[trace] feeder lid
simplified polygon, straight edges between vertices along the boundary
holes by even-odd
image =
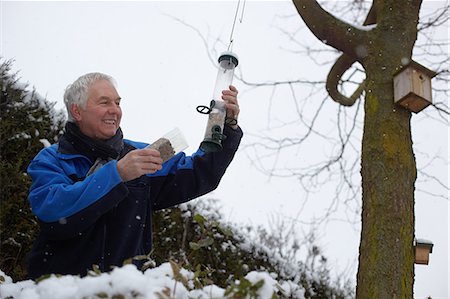
[[[226,51],[222,53],[221,54],[218,59],[218,61],[219,63],[224,60],[231,60],[236,67],[238,64],[238,56],[234,53],[230,51]]]

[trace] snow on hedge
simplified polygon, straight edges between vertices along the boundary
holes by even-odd
[[[17,90],[21,92],[21,100],[13,103],[13,105],[19,108],[24,107],[22,106],[33,104],[37,108],[45,110],[51,115],[50,119],[54,128],[58,127],[58,122],[62,119],[66,119],[66,112],[63,110],[56,110],[54,107],[55,103],[49,102],[45,97],[38,93],[34,87],[30,89],[29,83],[20,81],[22,79],[17,77],[17,73],[11,73],[11,66],[12,60],[6,61],[0,58],[0,74],[2,82],[3,89],[1,92],[5,92],[7,88]],[[31,121],[42,121],[42,119],[37,119],[31,114],[27,115]]]
[[[82,278],[70,275],[60,276],[53,275],[36,283],[30,280],[15,282],[0,270],[0,299],[74,299],[100,298],[149,299],[172,298],[188,299],[201,298],[227,298],[226,290],[215,285],[205,286],[201,289],[194,289],[194,273],[184,269],[178,270],[182,277],[175,278],[174,271],[170,263],[165,263],[157,267],[141,272],[135,266],[131,264],[115,268],[110,273],[92,274]],[[252,285],[263,284],[256,290],[257,298],[272,298],[273,293],[280,292],[292,298],[304,299],[304,292],[297,285],[286,282],[279,284],[268,272],[248,272],[246,278]]]

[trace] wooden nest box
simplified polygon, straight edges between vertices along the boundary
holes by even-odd
[[[410,61],[408,64],[401,68],[398,72],[394,74],[394,102],[415,113],[418,113],[432,103],[432,95],[431,80],[436,74],[436,72],[430,70],[414,61]]]
[[[432,253],[433,245],[434,244],[430,241],[421,239],[417,239],[415,243],[415,263],[418,264],[428,265],[429,261],[429,254]]]

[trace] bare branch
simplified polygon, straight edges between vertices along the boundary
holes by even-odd
[[[448,22],[449,18],[449,15],[450,5],[446,5],[446,6],[434,11],[429,15],[424,16],[421,18],[426,20],[424,21],[420,21],[419,19],[419,23],[418,30],[421,31],[429,28],[438,26],[443,25]]]
[[[214,60],[212,53],[214,52],[209,50],[211,44],[208,40],[202,33],[199,29],[174,16],[166,14],[163,14],[166,16],[178,22],[196,32],[202,41],[205,47],[208,57],[208,58],[213,65],[216,66],[216,61]],[[218,42],[222,43],[219,39],[215,39],[214,45]],[[215,47],[213,46],[210,48],[214,49]],[[215,57],[217,57],[217,55],[214,56]]]

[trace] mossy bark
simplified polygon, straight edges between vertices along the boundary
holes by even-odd
[[[363,62],[367,77],[364,128],[361,166],[363,198],[362,213],[362,226],[356,298],[412,298],[414,278],[414,186],[416,178],[416,164],[413,152],[410,121],[411,113],[405,109],[394,104],[393,75],[411,56],[414,43],[417,37],[417,24],[420,1],[379,1],[377,9],[377,28],[371,34],[370,39],[372,43],[369,54]]]
[[[416,176],[415,161],[412,148],[410,121],[410,113],[402,108],[396,107],[393,103],[391,83],[388,76],[377,74],[370,78],[365,106],[365,117],[362,154],[362,167],[361,172],[363,179],[362,188],[363,192],[362,226],[357,284],[357,298],[412,298],[412,292],[414,272],[414,255],[413,248],[414,226],[414,184]]]
[[[362,224],[356,298],[412,298],[414,279],[414,186],[417,170],[412,146],[411,129],[411,112],[394,104],[393,74],[411,58],[413,46],[417,38],[417,24],[420,1],[379,1],[377,9],[378,25],[370,37],[372,44],[368,55],[363,62],[367,77],[367,84],[365,104],[364,131],[362,144],[361,167],[363,197]]]

